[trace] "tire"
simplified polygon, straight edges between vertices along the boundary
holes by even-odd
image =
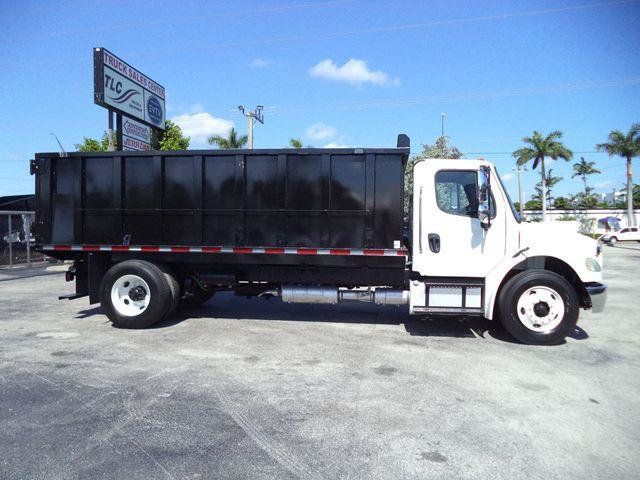
[[[556,273],[544,270],[528,270],[513,277],[503,286],[498,299],[500,320],[505,329],[514,337],[522,343],[533,345],[555,345],[563,342],[566,336],[574,330],[578,319],[579,309],[579,300],[574,288],[562,277]]]
[[[179,304],[180,300],[180,296],[181,292],[180,285],[176,277],[170,268],[163,264],[158,264],[157,267],[162,271],[169,286],[171,294],[171,304],[169,309],[165,314],[164,318],[168,318],[177,308]]]
[[[118,328],[139,329],[146,328],[163,319],[171,310],[174,300],[171,283],[162,267],[149,262],[140,260],[127,260],[113,266],[106,272],[101,283],[100,292],[100,300],[102,308],[114,326]]]
[[[203,290],[198,287],[196,287],[185,296],[182,300],[181,298],[179,308],[189,309],[199,307],[213,297],[215,291],[211,290]]]
[[[611,246],[615,246],[618,241],[617,237],[611,237],[609,240],[609,242]]]

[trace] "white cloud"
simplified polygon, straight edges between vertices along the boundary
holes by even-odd
[[[514,174],[510,172],[508,173],[504,173],[506,174],[501,175],[502,180],[506,182],[510,181],[514,178]]]
[[[268,59],[260,58],[254,58],[249,64],[250,67],[255,68],[265,68],[269,66],[273,65],[273,61]]]
[[[172,117],[171,120],[181,128],[184,135],[191,138],[192,144],[207,144],[208,137],[215,135],[221,135],[226,136],[234,125],[233,121],[215,117],[205,111],[200,113],[184,114]]]
[[[324,140],[332,138],[336,136],[337,132],[336,128],[325,124],[321,122],[319,122],[307,128],[306,135],[307,137],[313,140]]]
[[[349,145],[339,144],[341,143],[335,142],[331,142],[323,146],[323,148],[349,148]]]
[[[339,67],[332,59],[326,59],[311,67],[308,72],[311,76],[328,80],[345,82],[354,85],[361,85],[365,83],[369,83],[380,86],[389,85],[399,85],[399,79],[390,77],[387,73],[379,70],[371,70],[363,60],[352,58]]]

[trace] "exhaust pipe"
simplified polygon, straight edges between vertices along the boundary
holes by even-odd
[[[287,303],[335,304],[346,301],[357,301],[367,303],[374,303],[378,305],[404,305],[409,303],[409,291],[386,288],[381,288],[362,290],[357,290],[339,289],[335,287],[305,286],[283,286],[280,290],[282,300]]]

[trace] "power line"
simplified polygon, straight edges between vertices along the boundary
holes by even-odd
[[[50,37],[89,32],[94,33],[111,31],[132,28],[137,28],[145,26],[182,23],[203,20],[253,14],[260,14],[308,8],[329,6],[334,4],[351,3],[360,0],[331,0],[323,2],[304,3],[277,7],[251,9],[231,12],[225,12],[213,15],[202,15],[151,21],[121,24],[102,28],[81,29],[73,30],[59,31],[37,34],[16,35],[15,38],[31,37],[29,38],[44,37]]]
[[[380,27],[339,32],[297,36],[277,37],[268,39],[231,42],[198,46],[156,50],[144,52],[136,52],[123,53],[130,58],[135,57],[159,55],[165,56],[169,53],[177,53],[206,50],[280,43],[299,42],[307,40],[313,40],[337,38],[365,34],[412,30],[441,26],[517,18],[581,10],[595,8],[618,6],[638,3],[640,0],[619,0],[613,1],[585,4],[563,7],[518,12],[496,15],[461,18],[429,22]],[[56,62],[38,62],[38,66],[44,66],[73,63],[79,60]],[[16,66],[25,66],[34,64],[32,62]]]
[[[499,20],[564,12],[637,3],[639,0],[621,0],[588,4],[528,11],[486,16],[471,17],[420,23],[363,29],[340,32],[333,32],[322,34],[282,37],[251,41],[237,42],[171,49],[164,49],[160,52],[156,51],[147,54],[161,54],[203,50],[241,46],[249,46],[273,43],[297,42],[307,40],[327,39],[364,34],[390,32],[419,29],[448,25]]]
[[[380,108],[409,107],[430,104],[487,100],[511,97],[580,91],[598,88],[607,88],[640,85],[640,76],[626,78],[580,82],[515,89],[481,92],[443,94],[439,95],[424,96],[400,99],[379,99],[367,101],[353,101],[319,105],[275,106],[268,106],[264,109],[273,115],[297,113],[305,113],[309,111],[323,112],[328,111],[348,111]]]

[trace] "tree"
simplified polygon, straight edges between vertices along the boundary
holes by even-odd
[[[587,176],[594,174],[601,174],[600,170],[594,168],[595,162],[591,161],[586,161],[584,157],[580,157],[580,162],[574,163],[573,166],[573,173],[571,178],[575,178],[576,176],[580,176],[584,184],[584,192],[586,196],[590,195],[591,190],[588,186],[587,181]]]
[[[293,148],[303,148],[303,144],[302,141],[298,138],[291,138],[289,141],[289,145]]]
[[[100,141],[94,138],[88,137],[83,137],[83,141],[79,144],[75,144],[76,151],[83,152],[104,151],[108,151],[109,144],[108,137],[107,133],[105,132]],[[114,140],[116,137],[115,130],[114,132]]]
[[[160,132],[158,136],[158,142],[159,150],[163,150],[167,151],[174,150],[186,150],[189,146],[190,138],[183,136],[181,128],[170,120],[165,120],[165,130]],[[100,140],[89,137],[83,137],[83,142],[75,145],[76,150],[81,152],[100,151],[108,151],[109,143],[106,131]],[[114,130],[114,141],[117,137],[117,132]]]
[[[524,165],[533,160],[533,170],[540,164],[541,168],[541,175],[540,192],[542,211],[542,220],[546,221],[546,210],[547,198],[546,189],[545,158],[550,158],[554,160],[560,158],[566,161],[572,158],[573,154],[560,140],[562,137],[562,132],[558,131],[553,131],[545,137],[535,130],[532,137],[525,137],[521,140],[530,146],[524,147],[514,151],[512,155],[516,158],[519,165]]]
[[[555,198],[553,202],[553,208],[566,210],[570,208],[570,203],[568,199],[562,196]]]
[[[630,225],[636,225],[633,207],[633,195],[632,191],[633,187],[632,178],[632,159],[640,155],[640,123],[634,123],[626,135],[622,132],[618,130],[614,130],[609,133],[608,142],[596,145],[597,150],[604,151],[611,156],[616,155],[626,158],[626,172],[627,180],[626,184],[627,214]]]
[[[542,206],[540,200],[536,200],[532,199],[525,203],[525,209],[530,210],[541,210]]]
[[[564,177],[557,177],[552,174],[553,169],[550,168],[547,173],[545,177],[544,182],[546,186],[545,197],[545,203],[550,203],[552,199],[551,193],[554,186],[561,181]],[[530,197],[534,200],[540,201],[542,206],[542,180],[536,184],[535,189],[536,193]]]
[[[188,149],[190,141],[190,137],[183,137],[181,128],[170,120],[165,120],[165,130],[158,135],[159,150],[184,150]]]
[[[211,144],[216,144],[219,148],[224,149],[228,149],[241,148],[247,143],[248,139],[247,135],[243,135],[238,137],[238,134],[234,127],[232,128],[229,133],[228,137],[224,137],[217,135],[212,136],[207,140]]]
[[[450,144],[450,138],[446,136],[439,136],[433,145],[423,144],[421,153],[409,159],[405,168],[404,189],[404,213],[408,216],[409,206],[411,202],[413,188],[413,167],[415,163],[423,159],[433,158],[452,159],[460,159],[464,154],[458,148]]]

